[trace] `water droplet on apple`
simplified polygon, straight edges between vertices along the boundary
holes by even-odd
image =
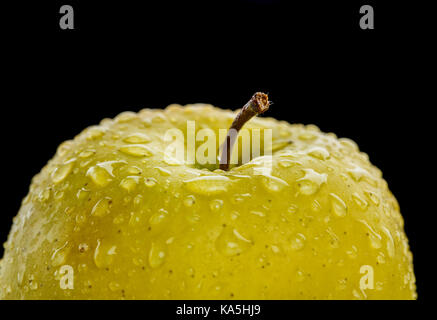
[[[395,245],[394,240],[390,231],[390,230],[385,227],[382,227],[383,232],[384,232],[388,239],[386,244],[388,256],[392,259],[395,255]]]
[[[210,202],[210,207],[211,211],[218,212],[223,206],[223,201],[219,199],[215,199]]]
[[[151,140],[149,136],[143,133],[135,133],[124,138],[123,141],[130,144],[140,144],[150,142]]]
[[[123,223],[125,220],[124,216],[122,216],[124,215],[120,213],[119,215],[118,213],[118,215],[114,217],[113,222],[113,223],[117,225]]]
[[[218,251],[222,254],[226,256],[234,256],[240,254],[250,248],[254,243],[249,239],[240,234],[236,229],[225,227],[220,235],[216,240],[216,247]]]
[[[156,185],[157,184],[157,180],[156,179],[152,177],[147,177],[149,178],[145,178],[144,181],[146,186],[148,187],[152,187]]]
[[[333,193],[330,193],[329,196],[331,200],[331,206],[334,213],[339,217],[344,217],[347,213],[347,207],[345,203],[340,197]]]
[[[320,147],[313,147],[308,151],[308,155],[321,160],[327,160],[330,156],[329,152],[324,148]]]
[[[119,148],[120,152],[124,153],[124,154],[136,157],[148,157],[153,155],[153,154],[150,149],[142,145],[137,144],[133,144],[131,145],[127,145]]]
[[[302,270],[298,269],[296,272],[296,279],[298,282],[302,282],[304,281],[306,277],[305,278],[305,274]]]
[[[297,137],[301,140],[305,141],[314,140],[317,136],[314,134],[310,132],[305,132],[303,133],[302,133]]]
[[[379,198],[374,192],[370,191],[365,191],[366,196],[367,196],[374,205],[378,206],[380,202],[380,199]]]
[[[261,211],[257,211],[253,210],[251,211],[250,212],[250,213],[256,216],[261,217],[265,217],[265,213]]]
[[[94,206],[91,212],[91,215],[98,217],[102,217],[107,215],[110,211],[110,209],[112,205],[112,200],[110,197],[106,197],[101,199],[94,205]]]
[[[63,244],[62,246],[55,250],[54,251],[51,257],[53,267],[54,266],[59,266],[65,263],[67,256],[70,250],[70,247],[68,241]]]
[[[346,253],[350,259],[356,259],[357,257],[358,250],[356,246],[352,245],[351,249],[346,250]]]
[[[190,207],[194,205],[195,203],[195,197],[192,195],[190,195],[186,197],[183,202],[186,207]]]
[[[97,267],[99,268],[103,268],[107,267],[113,263],[114,256],[116,255],[116,246],[105,242],[103,242],[103,240],[98,239],[94,254],[94,261]]]
[[[263,175],[261,178],[262,183],[265,189],[270,192],[278,192],[285,188],[288,184],[287,182],[277,177],[276,177],[269,175]]]
[[[192,192],[203,195],[212,195],[222,193],[227,191],[231,181],[228,177],[222,176],[203,176],[184,181],[184,184],[187,189]]]
[[[311,195],[317,192],[320,188],[322,184],[327,182],[327,174],[323,173],[321,174],[317,172],[312,169],[303,169],[304,173],[305,173],[304,177],[297,180],[297,186],[299,190],[300,193],[306,195]]]
[[[38,200],[41,202],[45,202],[49,200],[51,192],[51,189],[49,188],[47,188],[43,190],[39,193],[38,198]]]
[[[281,167],[286,168],[287,168],[291,167],[296,166],[301,164],[299,162],[287,159],[280,159],[279,162],[278,162]]]
[[[366,228],[367,229],[366,236],[368,236],[370,243],[371,247],[377,249],[381,248],[382,246],[382,240],[381,235],[376,232],[365,220],[359,220]]]
[[[378,263],[380,264],[384,264],[386,261],[384,253],[380,252],[377,256],[377,258],[376,258]]]
[[[76,195],[77,199],[79,200],[83,200],[87,198],[88,198],[90,191],[83,188],[79,189]]]
[[[297,233],[291,240],[291,249],[294,251],[298,251],[303,249],[305,244],[305,241],[306,239],[304,235],[300,233]]]
[[[110,176],[106,170],[99,166],[94,166],[90,168],[89,168],[86,174],[94,183],[95,184],[100,187],[104,187],[109,184],[112,180],[111,176]]]
[[[126,190],[126,191],[131,192],[135,189],[139,182],[139,176],[129,176],[125,178],[120,182],[120,187],[121,187]]]
[[[130,175],[141,175],[142,172],[141,169],[135,166],[131,166],[127,168],[126,172]]]
[[[78,249],[80,253],[83,253],[88,251],[89,247],[87,243],[81,243],[78,245]]]
[[[150,217],[149,222],[152,225],[157,225],[161,223],[165,220],[168,215],[168,211],[162,208],[161,209]]]
[[[69,162],[56,168],[52,173],[52,181],[56,184],[60,183],[61,182],[68,176],[71,171],[75,162],[71,161]]]
[[[361,210],[365,210],[368,206],[367,200],[366,202],[359,194],[355,192],[355,193],[352,194],[352,198],[357,205]]]
[[[161,167],[155,167],[155,170],[156,168],[158,172],[163,176],[170,176],[171,174],[172,173],[168,170]]]
[[[95,151],[93,150],[86,150],[82,151],[79,155],[78,154],[79,158],[87,158],[93,155],[94,153],[95,155]]]
[[[112,281],[110,282],[109,282],[108,286],[110,290],[114,292],[115,291],[119,290],[120,288],[120,284],[118,282]]]
[[[356,166],[352,169],[348,169],[347,172],[352,178],[354,181],[358,182],[362,180],[364,178],[369,176],[369,173],[364,169],[358,166]]]
[[[149,264],[151,268],[157,268],[161,266],[165,261],[166,253],[166,245],[158,242],[153,242],[155,243],[152,243],[148,258]]]
[[[289,206],[287,211],[289,212],[287,213],[294,214],[297,212],[298,209],[298,206],[294,204],[293,204]]]
[[[89,140],[96,140],[104,135],[105,131],[103,128],[100,128],[96,126],[92,126],[94,127],[88,127],[90,128],[86,129],[86,139]]]

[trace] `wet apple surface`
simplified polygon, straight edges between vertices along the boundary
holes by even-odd
[[[13,224],[0,266],[0,297],[4,299],[339,299],[412,299],[416,297],[412,258],[404,231],[399,207],[380,171],[369,162],[369,158],[350,139],[338,139],[333,133],[325,134],[313,125],[290,124],[270,118],[253,118],[243,127],[249,131],[259,130],[262,147],[265,129],[272,129],[271,158],[261,155],[233,164],[228,171],[220,170],[218,165],[186,162],[169,162],[165,151],[169,141],[164,138],[169,129],[177,129],[184,133],[184,148],[188,142],[187,121],[195,121],[195,132],[207,128],[219,135],[219,130],[229,128],[237,113],[200,104],[186,106],[172,105],[163,110],[143,110],[138,113],[124,112],[113,120],[104,119],[100,125],[88,128],[72,140],[62,144],[54,157],[33,180],[29,191]],[[202,144],[195,141],[196,149]],[[270,170],[265,171],[267,160]],[[221,142],[216,141],[217,151]]]

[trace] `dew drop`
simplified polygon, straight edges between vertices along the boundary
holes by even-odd
[[[222,254],[226,256],[234,256],[240,254],[248,249],[252,246],[253,242],[247,238],[241,235],[236,229],[225,228],[220,235],[216,240],[216,247],[218,251]]]
[[[330,156],[329,152],[324,148],[320,147],[313,147],[308,151],[308,155],[321,160],[327,160]]]
[[[306,239],[304,235],[300,233],[297,233],[291,240],[291,249],[294,251],[298,251],[303,249],[305,244],[305,241]]]
[[[275,245],[271,245],[271,248],[273,252],[277,254],[278,253],[280,252],[280,248],[279,247]]]
[[[380,200],[378,196],[373,192],[369,191],[365,191],[366,196],[367,196],[374,205],[378,206],[380,202]]]
[[[239,212],[235,211],[231,212],[231,218],[232,220],[236,220],[240,215]]]
[[[129,176],[125,178],[120,182],[120,187],[121,187],[126,190],[126,191],[131,192],[135,189],[139,182],[139,176]]]
[[[118,214],[118,215],[114,217],[113,222],[113,223],[117,225],[122,223],[124,222],[124,218],[123,214],[119,213],[121,214]]]
[[[102,268],[107,267],[113,263],[114,256],[116,255],[116,246],[111,244],[105,243],[101,240],[97,240],[97,245],[95,249],[94,256],[94,261],[96,265],[98,268]]]
[[[303,178],[297,180],[297,185],[299,190],[301,194],[307,195],[311,195],[317,192],[320,188],[322,184],[327,182],[327,174],[321,174],[311,169],[303,169],[303,170],[305,174]]]
[[[38,284],[34,279],[33,275],[31,276],[29,276],[29,286],[30,290],[37,290],[38,288]]]
[[[150,217],[149,222],[152,225],[157,225],[161,223],[165,220],[168,215],[168,211],[162,208],[161,209]]]
[[[124,142],[131,144],[140,144],[150,142],[151,140],[149,136],[145,134],[141,133],[137,133],[128,136],[123,139]]]
[[[377,256],[377,258],[376,258],[378,263],[380,264],[384,264],[386,261],[384,253],[380,252]]]
[[[294,204],[293,204],[289,206],[287,210],[289,212],[287,213],[294,214],[298,211],[298,206]]]
[[[127,173],[131,175],[141,175],[142,172],[141,169],[135,166],[131,166],[127,168]]]
[[[70,250],[70,247],[68,241],[64,243],[65,244],[54,251],[51,257],[52,263],[52,265],[56,267],[61,265],[65,263],[67,256]]]
[[[108,286],[110,290],[114,292],[115,291],[119,290],[120,288],[120,284],[117,282],[116,282],[113,281],[109,282]]]
[[[330,227],[329,226],[326,230],[330,238],[329,243],[332,248],[338,248],[339,246],[339,241],[338,237]]]
[[[47,188],[43,190],[39,193],[38,198],[38,200],[41,202],[45,202],[49,200],[51,192],[50,188]]]
[[[305,274],[302,270],[298,269],[296,272],[296,280],[299,282],[303,282],[305,279]]]
[[[101,199],[94,205],[94,206],[91,212],[91,215],[98,217],[102,217],[107,215],[110,211],[110,209],[112,205],[112,200],[110,197],[106,197]]]
[[[333,193],[330,193],[329,196],[331,200],[331,204],[333,212],[339,217],[344,217],[347,213],[347,207],[345,203],[340,197]]]
[[[347,250],[346,251],[346,255],[347,253],[348,257],[352,259],[356,259],[357,258],[358,248],[357,250],[356,246],[352,245],[351,249]]]
[[[301,140],[305,141],[314,140],[316,137],[316,135],[310,132],[305,132],[303,133],[302,133],[297,137]]]
[[[359,220],[361,223],[365,225],[365,226],[368,231],[366,234],[369,238],[370,244],[372,248],[378,249],[382,247],[382,240],[381,235],[380,235],[376,232],[374,230],[365,220]]]
[[[250,211],[250,213],[259,217],[265,217],[265,213],[261,211],[257,211],[254,210]]]
[[[357,182],[362,180],[364,178],[369,176],[369,173],[364,169],[358,166],[355,166],[355,168],[347,170],[348,174],[352,177],[353,180]]]
[[[286,139],[282,139],[280,140],[274,141],[271,146],[271,150],[269,150],[269,154],[273,153],[290,145],[293,143],[291,140]]]
[[[78,154],[79,158],[87,158],[91,156],[96,152],[92,150],[86,150],[82,151],[79,155]]]
[[[88,244],[84,243],[80,243],[78,246],[78,249],[80,253],[84,253],[84,252],[88,251],[89,247]]]
[[[341,291],[346,289],[347,287],[347,280],[345,279],[341,279],[337,281],[336,290],[337,290]]]
[[[170,176],[171,174],[171,172],[170,171],[165,169],[161,167],[155,167],[156,170],[163,176]]]
[[[79,200],[83,200],[87,198],[88,198],[90,191],[83,188],[79,189],[76,195],[77,199]]]
[[[156,179],[152,177],[149,177],[144,179],[144,182],[147,187],[152,187],[156,185],[157,184],[157,180]]]
[[[131,121],[137,118],[137,116],[134,112],[128,111],[127,111],[120,113],[115,119],[115,121],[118,123],[126,123]]]
[[[99,166],[94,166],[90,168],[89,168],[86,174],[94,183],[95,184],[100,187],[104,187],[109,184],[112,180],[112,179],[106,170]]]
[[[160,114],[156,114],[152,117],[151,121],[154,123],[162,123],[166,121],[166,117],[164,115]]]
[[[132,212],[130,213],[129,226],[131,227],[135,227],[141,224],[141,222],[143,218],[143,212]]]
[[[134,205],[139,206],[141,203],[143,198],[141,194],[137,194],[134,198],[133,203],[134,201]]]
[[[148,157],[153,155],[153,154],[150,150],[150,149],[142,145],[136,144],[137,145],[133,144],[134,145],[127,145],[120,148],[120,152],[124,153],[124,154],[136,157]]]
[[[265,189],[270,192],[278,192],[285,188],[288,184],[287,182],[277,177],[276,177],[269,175],[263,175],[261,178],[262,183]]]
[[[281,167],[286,168],[292,167],[295,166],[300,165],[300,163],[296,161],[294,161],[287,159],[280,159],[282,160],[278,160],[280,161],[278,162]]]
[[[382,229],[387,237],[388,239],[387,243],[386,244],[387,252],[389,257],[392,258],[395,256],[395,245],[394,240],[390,231],[386,227],[382,227]]]
[[[205,195],[212,195],[222,193],[227,191],[231,181],[228,177],[222,176],[203,176],[184,181],[185,187],[190,191],[198,194]]]
[[[148,261],[151,268],[157,268],[161,266],[165,261],[166,253],[166,249],[165,245],[157,242],[153,242],[155,243],[152,243],[151,248],[149,252]]]
[[[195,203],[195,197],[192,195],[190,195],[186,197],[183,202],[186,207],[190,207],[194,205]]]
[[[352,194],[352,198],[357,205],[361,210],[365,210],[368,206],[368,205],[367,201],[362,198],[361,198],[359,194],[355,192],[355,193]]]
[[[63,192],[65,191],[57,191],[54,195],[54,196],[56,200],[61,200],[63,198],[65,193]]]
[[[320,203],[318,202],[320,201],[314,200],[311,204],[311,210],[314,212],[318,212],[320,211],[322,207]]]
[[[223,201],[219,199],[215,199],[210,202],[210,207],[211,211],[217,212],[220,211],[220,210],[223,206]]]
[[[78,225],[79,225],[83,224],[86,220],[86,216],[83,214],[80,213],[76,215],[75,220]]]
[[[58,167],[53,171],[52,176],[52,181],[56,184],[57,184],[61,182],[68,176],[71,171],[73,167],[74,163],[72,161]]]

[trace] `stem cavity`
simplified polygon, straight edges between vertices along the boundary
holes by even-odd
[[[268,99],[268,95],[261,92],[256,92],[252,97],[243,107],[237,115],[229,129],[226,139],[222,146],[222,151],[220,159],[220,164],[219,168],[225,171],[229,170],[231,151],[236,140],[237,139],[239,130],[243,127],[245,123],[249,121],[253,117],[263,113],[268,110],[271,103]]]

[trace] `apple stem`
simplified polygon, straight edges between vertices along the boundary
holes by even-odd
[[[245,123],[255,116],[263,113],[268,110],[271,103],[268,99],[268,95],[261,92],[256,92],[252,97],[243,107],[237,115],[232,124],[227,134],[226,139],[222,146],[222,153],[220,159],[220,164],[219,168],[222,170],[227,171],[229,170],[230,159],[231,151],[238,135],[239,130],[243,127]]]

